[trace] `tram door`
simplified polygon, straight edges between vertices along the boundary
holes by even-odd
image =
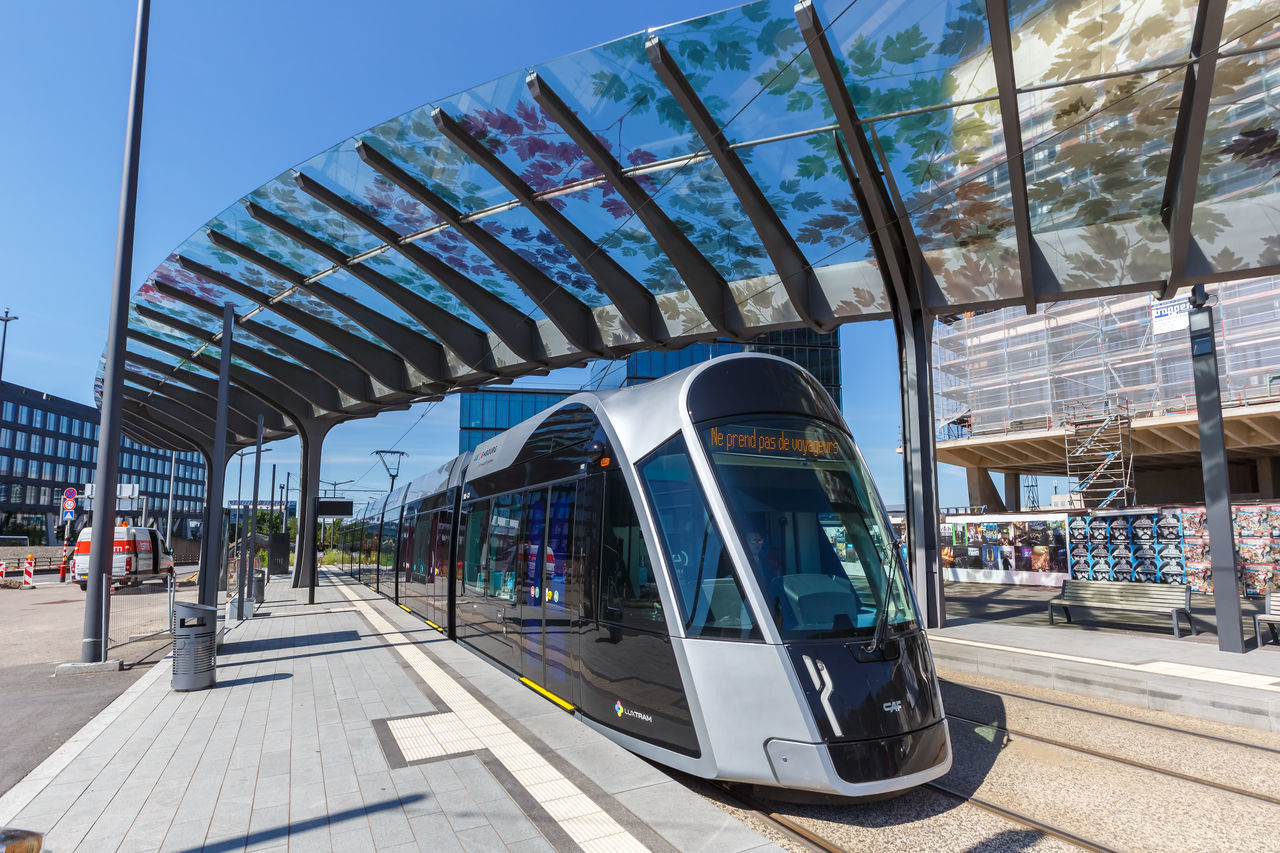
[[[570,554],[576,483],[556,485],[549,490],[538,490],[530,496],[533,501],[528,518],[531,536],[524,541],[541,546],[525,561],[528,567],[524,603],[524,676],[559,696],[567,698],[569,690],[571,614],[566,597],[566,584],[572,570]]]

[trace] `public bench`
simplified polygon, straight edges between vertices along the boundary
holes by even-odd
[[[1265,623],[1269,629],[1272,639],[1280,643],[1280,638],[1277,634],[1276,624],[1280,624],[1280,596],[1275,595],[1274,591],[1269,590],[1266,595],[1264,611],[1254,617],[1255,636],[1259,647],[1263,645],[1265,641],[1261,632],[1261,625]]]
[[[1185,615],[1194,637],[1196,631],[1190,608],[1190,587],[1182,584],[1150,584],[1146,583],[1074,579],[1066,579],[1063,584],[1060,595],[1048,601],[1048,612],[1050,624],[1054,622],[1054,607],[1061,607],[1067,620],[1071,622],[1070,608],[1121,610],[1135,612],[1166,613],[1171,616],[1175,637],[1180,637],[1179,614]]]

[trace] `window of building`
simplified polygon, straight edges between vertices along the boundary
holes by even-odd
[[[14,477],[26,477],[26,470],[27,460],[22,457],[14,457],[12,463],[12,472]]]
[[[42,410],[33,408],[31,418],[31,425],[35,428],[44,429],[44,413]]]
[[[82,422],[77,419],[71,419],[71,423],[70,434],[74,437],[81,437],[82,433]]]
[[[10,473],[10,457],[7,455],[0,455],[0,475],[6,475]]]
[[[5,401],[2,406],[0,412],[0,416],[4,421],[13,422],[15,415],[15,404],[9,401]]]
[[[60,458],[66,458],[68,453],[68,442],[64,439],[57,440],[57,451],[56,455]]]
[[[12,447],[13,437],[13,430],[5,428],[0,430],[0,449],[9,449]]]
[[[19,425],[30,425],[30,408],[24,405],[19,405],[17,415]]]
[[[32,434],[29,439],[30,445],[30,452],[33,454],[39,454],[43,452],[43,442],[41,436]]]
[[[53,469],[54,467],[52,462],[47,461],[42,464],[42,479],[47,480],[52,480],[53,476]]]
[[[61,415],[59,418],[59,424],[58,431],[64,434],[68,433],[70,426],[71,419],[65,415]]]
[[[59,482],[66,482],[66,466],[60,462],[55,465],[55,480]]]
[[[37,503],[38,495],[38,487],[34,485],[27,485],[25,492],[26,503],[33,505]]]
[[[14,449],[18,451],[26,452],[28,448],[28,434],[21,431],[15,432]]]
[[[52,496],[50,487],[40,487],[39,496],[39,504],[42,506],[49,506],[51,503]]]

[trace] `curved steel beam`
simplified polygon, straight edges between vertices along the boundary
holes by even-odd
[[[653,294],[611,257],[604,248],[589,238],[559,211],[546,201],[538,198],[530,186],[449,114],[438,108],[432,112],[433,120],[441,133],[512,194],[574,257],[640,338],[650,344],[662,344],[671,337]]]
[[[212,438],[194,428],[182,418],[178,418],[156,408],[151,408],[132,400],[124,400],[121,410],[132,417],[143,420],[148,428],[163,430],[192,444],[199,444],[205,447],[212,445]],[[231,453],[252,443],[253,442],[228,442],[228,459]]]
[[[830,310],[813,269],[788,230],[709,112],[657,36],[652,36],[645,42],[645,50],[654,69],[689,121],[730,186],[768,254],[797,314],[805,324],[816,331],[828,332],[838,324],[817,319],[820,312],[830,317]]]
[[[1031,232],[1026,167],[1018,101],[1007,0],[986,0],[986,14],[1000,109],[1010,193],[1019,260],[1019,266],[1024,305],[1028,314],[1034,313],[1040,288],[1036,287],[1038,275],[1053,275]]]
[[[547,358],[546,351],[535,322],[455,269],[415,244],[406,242],[404,237],[376,218],[315,181],[299,173],[295,178],[303,190],[338,214],[397,252],[461,302],[518,357],[526,361],[544,363]],[[381,156],[360,141],[356,149],[366,161],[381,161]]]
[[[311,369],[340,392],[359,400],[372,403],[375,399],[371,378],[350,361],[259,322],[237,318],[236,327],[278,349]],[[222,315],[222,306],[210,302],[157,279],[154,284],[156,291],[219,320]]]
[[[211,229],[207,234],[213,244],[241,257],[330,306],[385,343],[389,351],[371,343],[360,336],[320,319],[282,299],[277,300],[195,261],[179,256],[179,263],[186,269],[243,294],[311,333],[358,363],[384,386],[392,390],[413,389],[405,372],[405,364],[412,365],[432,383],[447,383],[449,375],[443,350],[439,343],[414,332],[353,299],[317,282],[310,282],[301,273]]]
[[[232,341],[233,355],[275,377],[320,409],[333,412],[341,411],[355,405],[360,401],[346,400],[316,372],[304,366],[294,364],[237,341]],[[219,346],[219,337],[217,333],[175,318],[163,312],[141,305],[135,305],[134,310],[142,317],[173,329],[182,334],[214,347]]]
[[[217,396],[217,380],[191,370],[179,370],[175,365],[126,351],[126,363],[166,376],[166,383],[180,383],[194,389],[216,404]],[[264,417],[264,426],[268,431],[293,433],[292,427],[285,423],[285,419],[278,410],[265,405],[256,398],[239,388],[233,387],[229,389],[229,407],[248,419],[255,420],[259,416]]]
[[[136,416],[122,424],[122,430],[132,438],[148,446],[166,450],[174,450],[181,452],[200,449],[196,441],[186,436],[181,436],[157,425],[153,422],[140,416]]]
[[[1179,287],[1203,282],[1202,275],[1214,271],[1192,235],[1192,222],[1205,133],[1226,9],[1227,0],[1200,0],[1190,48],[1191,63],[1187,65],[1172,145],[1170,164],[1161,205],[1161,218],[1169,232],[1171,260],[1170,276],[1160,298],[1167,299],[1174,295]]]
[[[632,209],[681,278],[708,321],[718,333],[737,339],[743,339],[745,323],[723,276],[634,178],[628,176],[612,153],[536,72],[531,72],[525,80],[534,99],[548,116],[567,133],[584,152],[609,184]]]
[[[487,335],[481,330],[390,278],[358,262],[352,262],[343,251],[249,201],[245,206],[252,217],[344,270],[396,305],[457,355],[460,360],[478,372],[496,375]],[[294,179],[299,188],[318,201],[341,215],[340,204],[346,204],[336,194],[301,173],[295,173]]]
[[[216,402],[198,392],[183,388],[174,383],[161,381],[135,372],[126,368],[125,379],[143,395],[137,398],[144,403],[152,397],[167,399],[191,411],[202,418],[212,418],[211,412],[216,411]],[[240,435],[256,435],[256,419],[250,419],[228,406],[228,428]]]
[[[466,221],[455,208],[419,181],[380,156],[375,156],[366,142],[357,146],[358,153],[371,167],[429,209],[467,240],[504,272],[543,312],[572,345],[585,352],[603,355],[605,351],[599,328],[589,308],[539,269],[475,223]]]
[[[233,383],[265,404],[275,409],[295,424],[303,418],[317,418],[326,414],[327,410],[299,394],[274,377],[247,370],[233,363],[230,368]],[[214,377],[219,374],[219,361],[204,353],[194,357],[189,349],[136,329],[128,329],[127,337],[151,348],[196,365]]]
[[[216,432],[215,419],[207,414],[203,413],[159,395],[149,394],[144,390],[126,385],[124,389],[124,397],[137,403],[149,411],[162,412],[176,420],[186,423],[193,430],[204,436],[211,436]],[[248,437],[228,427],[226,434],[228,443],[240,440],[248,440]]]

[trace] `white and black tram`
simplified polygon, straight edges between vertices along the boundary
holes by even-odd
[[[878,796],[914,786],[944,774],[951,765],[950,739],[929,649],[882,503],[837,408],[816,380],[793,363],[767,355],[743,354],[715,359],[639,387],[577,394],[391,494],[385,514],[348,526],[347,570],[556,701],[626,748],[665,765],[706,778],[860,797]]]

